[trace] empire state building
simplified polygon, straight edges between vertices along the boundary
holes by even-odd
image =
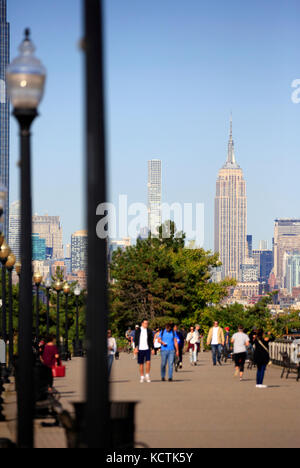
[[[244,262],[246,255],[247,215],[246,183],[243,176],[243,172],[236,160],[234,150],[234,144],[232,134],[232,118],[230,124],[230,134],[228,146],[228,154],[226,164],[220,169],[216,185],[215,212],[215,252],[219,254],[222,265],[222,278],[229,277],[237,280],[241,280],[241,266]]]

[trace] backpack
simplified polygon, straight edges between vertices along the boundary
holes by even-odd
[[[163,335],[165,331],[165,329],[163,329],[161,333],[161,340],[163,340]],[[175,340],[175,334],[173,328],[172,331],[173,337]],[[175,350],[175,346],[174,344],[174,348]]]

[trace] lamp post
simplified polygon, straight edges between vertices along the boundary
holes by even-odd
[[[107,295],[107,247],[106,238],[98,238],[95,227],[99,221],[97,214],[97,207],[101,204],[107,202],[106,185],[106,156],[105,133],[104,86],[102,8],[103,0],[84,0],[85,55],[86,117],[86,166],[87,206],[88,250],[88,282],[87,321],[87,341],[88,345],[87,360],[87,387],[86,430],[85,439],[88,448],[107,448],[109,444],[109,393],[107,355],[108,304]]]
[[[6,76],[7,88],[14,109],[13,114],[20,125],[21,178],[21,242],[22,264],[20,279],[20,301],[19,336],[18,415],[18,448],[33,448],[34,385],[32,347],[32,213],[31,190],[31,163],[30,132],[31,126],[38,114],[37,109],[43,95],[46,73],[41,63],[34,55],[35,48],[30,39],[30,32],[27,28],[25,32],[25,38],[19,48],[20,54],[7,68]]]
[[[21,268],[21,262],[16,262],[15,266],[15,270],[19,278],[20,278]]]
[[[54,289],[56,290],[57,294],[57,310],[56,329],[56,336],[57,346],[60,352],[60,293],[62,289],[63,285],[61,281],[60,280],[56,280],[54,284]]]
[[[6,300],[6,263],[11,252],[10,248],[9,247],[6,242],[5,240],[1,245],[0,250],[0,260],[2,264],[2,331],[3,339],[6,344],[7,338],[7,321]]]
[[[49,306],[50,300],[50,291],[52,283],[50,278],[47,278],[46,283],[45,281],[45,286],[47,294],[47,300],[46,319],[46,332],[47,336],[49,335],[50,327],[50,304]]]
[[[39,342],[39,291],[40,285],[42,281],[43,277],[40,272],[36,272],[33,277],[34,282],[36,287],[36,335],[37,345]]]
[[[82,355],[81,348],[80,350],[79,335],[79,297],[81,293],[81,290],[78,284],[75,288],[74,293],[76,300],[76,330],[74,356],[77,357],[81,357]]]
[[[12,286],[12,273],[16,262],[16,258],[14,254],[12,253],[11,252],[7,259],[5,266],[8,272],[9,282],[9,369],[11,373],[13,365],[13,359],[14,345],[13,341],[14,337],[13,326],[13,309]]]
[[[15,265],[15,270],[18,276],[19,282],[19,286],[18,309],[18,322],[19,322],[20,312],[20,283],[21,267],[21,262],[17,261]],[[19,329],[19,323],[18,324],[18,331]]]
[[[63,287],[63,292],[65,296],[65,334],[64,353],[64,359],[67,361],[69,358],[69,352],[68,339],[69,341],[68,334],[68,300],[70,291],[70,287],[68,283],[65,283]]]

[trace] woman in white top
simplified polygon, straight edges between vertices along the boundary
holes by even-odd
[[[108,330],[107,338],[108,338],[107,344],[108,348],[108,376],[110,376],[112,366],[117,349],[117,344],[115,338],[112,337],[112,333],[111,330]]]
[[[160,335],[161,330],[158,328],[155,333],[154,338],[154,352],[156,356],[158,352],[161,348],[161,344],[158,340],[158,339]]]

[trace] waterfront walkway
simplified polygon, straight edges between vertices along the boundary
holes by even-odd
[[[233,377],[233,366],[231,362],[221,367],[212,367],[210,353],[200,355],[200,365],[194,368],[189,366],[188,357],[184,359],[184,369],[176,374],[173,383],[160,381],[160,357],[153,357],[152,384],[139,384],[137,363],[129,356],[121,353],[120,360],[114,362],[112,377],[111,395],[113,400],[138,401],[136,416],[136,436],[137,446],[147,446],[153,448],[175,448],[254,447],[275,448],[284,447],[300,447],[300,382],[296,383],[296,375],[291,375],[289,379],[280,379],[280,369],[272,366],[268,369],[265,383],[269,385],[269,389],[255,389],[255,370],[245,372],[245,380],[241,382]],[[62,403],[67,409],[72,410],[71,402],[83,400],[84,359],[75,359],[67,364],[67,377],[56,381],[55,385],[62,394]],[[66,447],[64,431],[58,428],[41,428],[39,422],[36,422],[36,447]],[[0,423],[0,437],[14,437],[15,429],[15,395],[12,391],[6,394],[6,403],[5,410],[9,423]]]

